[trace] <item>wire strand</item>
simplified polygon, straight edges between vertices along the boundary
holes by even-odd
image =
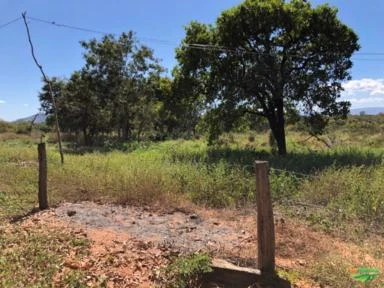
[[[2,29],[22,19],[20,18],[22,17],[18,17],[10,21],[0,25],[0,29]]]
[[[101,31],[91,29],[80,27],[65,24],[61,24],[54,21],[50,21],[35,17],[29,16],[27,16],[27,18],[34,21],[52,25],[59,27],[86,32],[88,32],[98,34],[106,35],[111,34],[115,34],[113,33],[109,33]]]
[[[308,178],[319,178],[318,176],[314,175],[306,174],[298,172],[290,171],[284,169],[270,168],[270,171],[273,171],[285,173],[298,176]]]
[[[209,51],[227,52],[260,55],[272,55],[268,52],[260,51],[249,51],[243,48],[238,48],[215,45],[210,44],[192,43],[183,43],[181,47],[200,50]],[[103,35],[118,35],[115,33],[110,33],[94,29],[59,23],[55,21],[51,21],[36,17],[28,16],[28,19],[42,23],[52,25],[58,27],[91,33]],[[179,45],[168,40],[148,37],[136,37],[142,41],[156,42],[163,45],[174,46],[172,47]],[[357,52],[351,57],[360,56],[384,56],[384,52]],[[353,60],[360,61],[384,61],[384,58],[360,58],[356,59]],[[287,55],[299,57],[304,58],[308,58],[296,53],[287,53]],[[20,19],[16,19],[12,21],[19,20]],[[328,55],[332,55],[330,52]]]

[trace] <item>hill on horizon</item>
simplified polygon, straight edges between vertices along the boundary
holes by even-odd
[[[358,115],[364,112],[365,114],[370,115],[376,115],[382,113],[384,113],[384,107],[364,107],[362,108],[355,108],[350,110],[350,114],[354,115]]]
[[[21,118],[11,122],[12,123],[29,122],[31,122],[36,116],[35,123],[36,124],[40,124],[45,123],[47,116],[43,113],[38,113],[27,117]]]

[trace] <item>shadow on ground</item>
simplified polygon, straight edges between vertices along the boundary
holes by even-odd
[[[357,166],[373,166],[381,164],[383,160],[383,154],[363,150],[353,149],[334,150],[317,152],[309,151],[297,152],[299,151],[291,152],[284,156],[277,155],[264,151],[258,151],[253,149],[229,148],[210,148],[206,154],[191,153],[187,154],[177,153],[173,153],[171,157],[173,161],[190,162],[212,164],[223,162],[231,165],[245,167],[251,170],[255,160],[263,160],[269,162],[270,167],[277,169],[282,169],[299,173],[312,173],[323,170],[329,167],[333,166],[337,168]]]

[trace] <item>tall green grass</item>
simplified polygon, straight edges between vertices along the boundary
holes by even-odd
[[[253,160],[268,160],[271,166],[270,181],[274,201],[283,205],[302,202],[320,206],[342,214],[347,218],[380,223],[384,215],[384,203],[383,176],[384,168],[382,150],[353,147],[345,148],[339,147],[315,152],[308,147],[290,147],[290,153],[284,157],[273,154],[259,142],[241,134],[233,136],[229,144],[218,147],[208,147],[203,140],[177,140],[136,146],[135,150],[131,152],[112,151],[105,153],[66,154],[65,164],[62,168],[54,144],[48,144],[48,155],[49,177],[48,182],[50,202],[89,200],[128,204],[174,203],[186,199],[198,204],[213,207],[239,207],[253,203],[255,187],[253,169]],[[32,140],[17,140],[0,141],[0,210],[6,217],[27,211],[36,205],[37,193],[37,180],[36,145]],[[290,138],[289,143],[293,143],[295,138]]]

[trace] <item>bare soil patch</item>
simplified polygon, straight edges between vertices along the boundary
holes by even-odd
[[[201,251],[209,252],[213,256],[225,258],[241,266],[255,267],[257,246],[255,214],[251,212],[243,213],[245,211],[197,209],[193,212],[171,209],[169,211],[127,206],[101,205],[89,202],[65,203],[53,209],[35,214],[22,223],[31,227],[37,223],[42,225],[74,231],[90,240],[89,254],[79,258],[69,254],[63,269],[72,269],[86,272],[89,278],[89,286],[97,287],[103,280],[108,287],[155,287],[155,281],[161,273],[161,269],[169,263],[169,259],[179,254]],[[384,260],[375,256],[365,247],[373,244],[369,242],[358,245],[346,242],[322,232],[314,231],[302,223],[276,216],[277,265],[280,270],[299,272],[293,287],[322,287],[306,276],[308,270],[328,255],[336,255],[347,259],[358,266],[363,264],[372,266],[384,271]],[[374,245],[383,246],[383,238],[374,238]]]
[[[73,224],[85,226],[92,229],[107,229],[115,233],[126,234],[136,239],[162,246],[171,246],[183,252],[210,251],[225,250],[225,247],[238,247],[246,238],[250,237],[250,233],[243,229],[240,225],[234,224],[214,216],[208,218],[199,213],[186,212],[173,209],[167,212],[156,212],[141,208],[135,207],[125,207],[110,205],[98,205],[90,202],[74,203],[66,203],[55,209],[55,215],[60,219]]]

